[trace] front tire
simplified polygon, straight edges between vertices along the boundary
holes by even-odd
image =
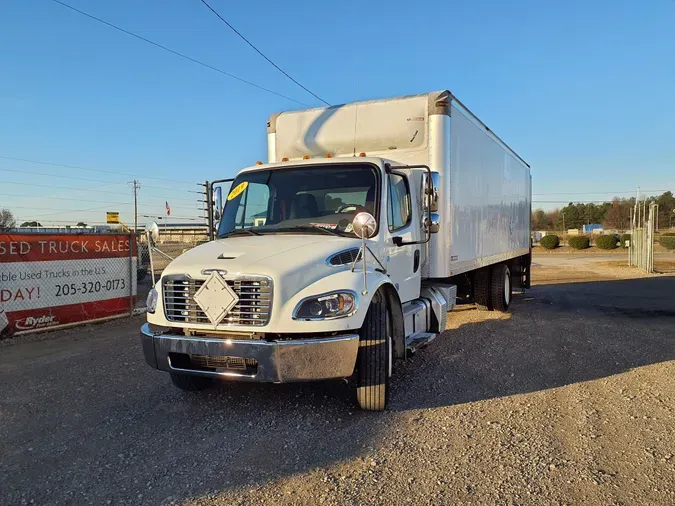
[[[360,338],[357,362],[357,399],[361,409],[373,411],[382,411],[387,408],[389,395],[389,379],[393,354],[391,337],[387,331],[388,327],[387,323],[389,318],[388,311],[385,303],[380,301],[373,301],[369,309],[362,327],[359,332]]]
[[[172,383],[178,388],[184,391],[197,391],[205,389],[213,385],[213,379],[201,376],[197,376],[173,373],[170,373]]]
[[[499,264],[492,268],[491,278],[491,302],[494,310],[505,312],[509,309],[512,296],[512,280],[510,271],[507,265],[503,264]]]

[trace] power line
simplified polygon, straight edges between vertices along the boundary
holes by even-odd
[[[0,171],[7,172],[18,173],[23,175],[27,174],[47,177],[51,177],[84,181],[103,183],[114,185],[119,184],[127,184],[97,179],[79,177],[56,174],[43,173],[31,171],[25,171],[21,170],[0,168]],[[146,188],[160,189],[169,191],[180,192],[184,191],[191,192],[188,190],[180,190],[182,189],[163,187],[159,186],[145,185]],[[189,201],[193,199],[185,199]]]
[[[114,29],[175,55],[224,75],[248,85],[269,93],[299,104],[308,107],[308,105],[279,93],[244,79],[218,68],[191,57],[127,30],[109,22],[78,9],[59,0],[51,0],[58,4],[80,14]]]
[[[559,204],[568,204],[573,203],[571,204],[590,203],[612,203],[612,200],[588,200],[584,201],[576,200],[568,201],[570,200],[562,201],[539,201],[533,200],[532,203],[536,203]]]
[[[330,107],[330,104],[303,85],[281,68],[269,58],[224,18],[205,0],[200,1],[227,26],[269,63],[294,83],[310,94],[319,101]]]
[[[87,193],[92,192],[105,193],[111,195],[119,195],[128,196],[128,192],[112,192],[107,190],[95,188],[82,188],[62,186],[45,185],[33,183],[29,183],[10,181],[0,181],[0,183],[33,187],[38,187],[54,189],[60,189],[85,192]],[[201,203],[201,200],[193,198],[186,198],[170,197],[169,200],[177,200]],[[152,199],[167,200],[165,197],[151,196],[146,195],[142,199]],[[128,183],[111,183],[110,186],[118,186],[125,185]],[[145,185],[143,186],[146,188],[149,186]]]
[[[128,203],[115,201],[104,201],[97,199],[95,200],[78,198],[68,197],[41,196],[31,195],[1,193],[0,193],[0,195],[10,197],[33,198],[37,198],[55,200],[86,202],[94,202],[105,203],[109,205],[125,205]],[[198,207],[198,203],[196,200],[194,206],[184,206],[178,205],[172,207],[200,211],[203,210]],[[141,203],[140,206],[145,207],[152,207],[150,208],[160,207],[164,208],[164,205],[160,204],[144,203],[146,204]]]
[[[630,194],[636,194],[636,189],[631,191],[627,191],[615,192],[607,191],[585,192],[563,192],[541,193],[533,193],[532,196],[539,196],[552,195],[556,196],[561,195],[607,195]],[[668,191],[669,190],[639,190],[643,193],[656,193]]]
[[[4,159],[9,160],[44,165],[74,169],[88,171],[135,177],[138,176],[135,174],[127,173],[116,171],[91,168],[73,165],[55,163],[8,156],[4,155],[0,155],[0,159]],[[170,182],[192,184],[192,181],[183,181],[144,175],[143,177],[147,179],[152,179]]]

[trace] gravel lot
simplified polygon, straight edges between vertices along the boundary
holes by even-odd
[[[675,505],[675,275],[643,277],[611,265],[583,264],[562,266],[540,265],[534,269],[535,288],[515,298],[511,314],[480,313],[466,306],[450,316],[447,332],[396,370],[390,411],[381,414],[358,412],[345,383],[286,385],[226,385],[195,395],[175,391],[166,375],[145,366],[137,334],[142,317],[0,342],[0,504],[371,504],[620,504]]]

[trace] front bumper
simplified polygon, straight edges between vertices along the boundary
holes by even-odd
[[[237,340],[197,337],[187,337],[181,334],[172,334],[166,331],[154,332],[146,322],[141,329],[141,340],[146,362],[153,368],[171,372],[246,381],[279,383],[350,377],[354,371],[359,345],[359,334],[349,334],[323,338],[276,341],[250,340]],[[234,362],[244,359],[247,365],[239,370],[226,367],[203,367],[207,365],[229,363],[230,358]],[[194,356],[200,359],[193,361]]]

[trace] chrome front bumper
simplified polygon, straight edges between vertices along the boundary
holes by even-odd
[[[187,337],[181,334],[173,334],[166,332],[153,332],[147,323],[141,327],[141,340],[146,362],[152,367],[160,370],[179,373],[246,381],[279,383],[350,377],[354,371],[359,345],[359,334],[349,334],[325,338],[304,339],[280,341],[246,340],[237,340],[197,337]],[[209,370],[203,367],[191,367],[190,356],[209,357],[215,361],[226,358],[246,359],[250,362],[254,361],[256,366],[241,371],[223,368]],[[181,364],[176,358],[188,357]]]

